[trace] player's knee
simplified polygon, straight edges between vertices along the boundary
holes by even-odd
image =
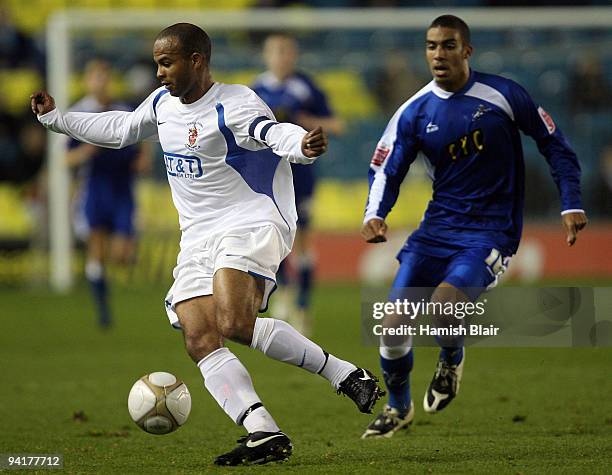
[[[379,355],[388,360],[395,360],[403,357],[410,352],[411,348],[411,337],[409,337],[401,344],[397,346],[386,346],[384,340],[379,349]]]
[[[131,250],[128,248],[123,248],[125,249],[118,250],[115,252],[115,256],[114,257],[117,263],[122,265],[126,265],[129,263],[132,256]]]
[[[429,315],[436,328],[442,330],[436,337],[436,341],[440,347],[444,347],[452,348],[462,346],[462,340],[461,335],[457,336],[453,330],[462,325],[464,321],[455,314],[454,308],[457,304],[465,302],[469,300],[459,288],[447,283],[442,283],[433,293],[430,302],[433,304]],[[449,305],[454,310],[449,312]]]
[[[130,249],[126,247],[118,247],[111,250],[111,258],[114,264],[122,266],[126,266],[129,265],[132,257],[132,254]]]

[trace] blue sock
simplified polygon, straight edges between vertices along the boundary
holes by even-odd
[[[299,308],[304,309],[308,308],[310,301],[310,296],[311,292],[313,271],[313,267],[311,262],[307,262],[305,263],[301,263],[299,269],[299,274],[297,304]]]
[[[91,287],[92,293],[97,310],[98,316],[98,321],[100,326],[105,327],[109,326],[111,323],[111,316],[108,301],[108,291],[105,277],[103,275],[95,279],[88,279]]]
[[[442,347],[440,351],[440,358],[452,365],[458,365],[461,361],[463,357],[463,347]]]
[[[405,412],[409,410],[411,400],[410,387],[410,375],[413,365],[413,350],[411,349],[408,353],[400,358],[392,360],[380,357],[381,366],[383,373],[384,382],[388,390],[389,398],[389,406],[397,409],[401,412]]]

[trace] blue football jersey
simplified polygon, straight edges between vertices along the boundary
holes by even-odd
[[[283,81],[278,80],[270,71],[259,75],[252,88],[270,108],[279,122],[296,122],[296,115],[301,112],[322,117],[330,117],[332,113],[324,94],[307,75],[297,72]]]
[[[130,146],[122,149],[97,148],[91,159],[83,165],[80,173],[83,177],[87,192],[104,194],[113,193],[117,195],[125,194],[127,198],[131,197],[135,174],[134,163],[138,156],[138,146]],[[87,96],[74,105],[70,110],[77,112],[100,112],[105,111],[95,98]],[[126,104],[116,103],[110,106],[108,110],[131,110]],[[74,148],[80,145],[79,141],[70,138],[68,148]]]
[[[79,172],[82,182],[77,199],[74,218],[75,232],[84,239],[92,228],[104,228],[111,232],[131,236],[134,231],[133,219],[135,206],[134,193],[134,182],[135,176],[134,163],[139,153],[138,147],[134,145],[121,149],[97,148],[91,158],[80,167]],[[87,96],[72,107],[71,111],[82,112],[102,112],[106,110],[93,96]],[[125,104],[115,103],[108,107],[113,110],[131,110]],[[67,146],[73,149],[82,143],[71,138]]]
[[[525,171],[520,131],[532,137],[550,166],[552,176],[559,190],[562,210],[577,210],[582,208],[580,189],[580,167],[576,156],[562,133],[547,113],[535,104],[527,92],[517,82],[498,76],[471,71],[467,84],[455,93],[444,91],[432,81],[402,105],[391,119],[373,155],[369,172],[369,192],[364,221],[376,217],[385,218],[397,200],[401,183],[418,153],[422,153],[433,183],[433,195],[420,226],[407,240],[404,249],[436,257],[446,257],[464,248],[496,248],[508,256],[516,252],[521,237],[524,196],[524,177]]]

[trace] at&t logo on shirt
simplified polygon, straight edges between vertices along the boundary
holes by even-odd
[[[203,176],[203,171],[201,161],[199,157],[179,155],[180,154],[173,154],[164,152],[164,159],[168,175],[174,177],[195,179]]]

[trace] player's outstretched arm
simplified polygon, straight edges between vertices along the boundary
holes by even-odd
[[[321,126],[318,126],[304,135],[302,142],[302,154],[309,158],[314,158],[319,156],[326,152],[328,144],[327,134],[323,130]]]
[[[327,150],[327,135],[321,127],[316,127],[309,132],[297,124],[286,122],[277,122],[272,112],[266,104],[250,89],[245,87],[236,89],[237,94],[225,105],[225,123],[233,132],[239,145],[246,145],[253,140],[268,147],[277,155],[292,163],[311,164]]]
[[[120,111],[110,111],[97,113],[75,112],[68,112],[64,113],[56,108],[54,98],[45,91],[38,91],[30,96],[32,110],[37,116],[42,125],[51,131],[68,135],[81,142],[85,142],[93,145],[110,148],[122,148],[156,135],[157,131],[156,120],[152,106],[153,98],[158,91],[154,91],[134,112]]]
[[[570,247],[574,245],[577,239],[577,235],[580,230],[584,229],[588,222],[588,220],[585,213],[580,211],[562,214],[562,219],[563,225],[566,231],[566,239],[567,243]]]
[[[365,222],[362,227],[361,232],[362,237],[369,243],[378,243],[387,241],[386,234],[388,228],[384,220],[380,218],[373,218]]]

